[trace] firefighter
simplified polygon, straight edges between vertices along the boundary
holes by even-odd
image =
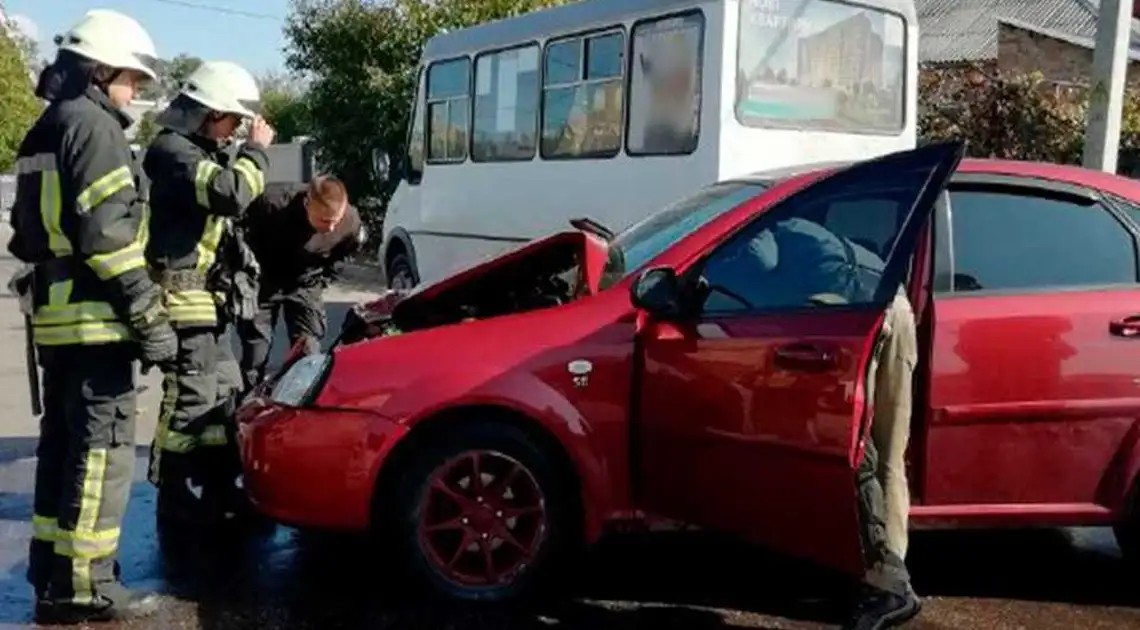
[[[290,345],[304,341],[307,352],[317,351],[326,331],[327,321],[322,292],[337,277],[345,260],[360,249],[362,233],[359,213],[349,202],[344,184],[332,176],[319,175],[308,184],[272,184],[250,210],[244,221],[243,230],[261,269],[257,317],[238,326],[242,343],[242,370],[246,389],[252,388],[263,378],[278,317],[282,313]]]
[[[156,596],[128,591],[118,580],[117,552],[121,526],[133,479],[136,406],[135,360],[162,367],[175,356],[177,345],[158,288],[147,275],[143,253],[147,237],[147,208],[138,190],[125,129],[131,121],[122,111],[142,84],[155,78],[156,51],[151,38],[138,22],[120,12],[99,9],[90,11],[68,31],[56,38],[57,57],[41,74],[35,93],[49,103],[21,143],[17,159],[18,185],[10,220],[14,231],[7,249],[32,270],[16,282],[23,302],[30,303],[32,334],[43,370],[44,395],[35,484],[33,527],[28,576],[36,594],[36,621],[47,624],[74,624],[142,616],[156,610]]]
[[[146,254],[152,274],[163,289],[179,348],[175,369],[165,376],[160,414],[152,447],[148,479],[159,488],[158,515],[160,522],[209,524],[240,515],[247,506],[238,483],[240,468],[232,427],[233,406],[240,391],[240,373],[227,336],[227,321],[232,314],[229,284],[235,271],[229,264],[231,248],[241,246],[234,242],[233,223],[264,190],[269,161],[265,150],[274,140],[274,129],[256,114],[261,95],[254,77],[240,66],[226,61],[206,61],[185,79],[179,94],[155,120],[163,128],[149,147],[144,158],[144,170],[151,183],[150,241]],[[244,119],[252,122],[248,139],[234,154],[226,150]]]

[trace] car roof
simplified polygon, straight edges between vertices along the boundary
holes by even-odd
[[[1038,179],[1054,182],[1060,182],[1105,191],[1130,200],[1140,202],[1140,181],[1123,176],[1078,166],[1015,160],[983,158],[965,158],[960,164],[956,172],[964,174],[987,174]],[[735,181],[769,185],[823,171],[843,168],[857,163],[857,161],[831,161],[813,163],[755,172],[732,179]]]

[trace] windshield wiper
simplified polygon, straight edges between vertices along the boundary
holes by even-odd
[[[608,242],[612,241],[616,235],[613,231],[603,225],[592,219],[587,217],[582,217],[570,220],[571,226],[582,231],[601,237]]]

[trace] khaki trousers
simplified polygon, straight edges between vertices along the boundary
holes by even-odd
[[[871,557],[873,567],[867,581],[881,584],[879,577],[885,557],[894,557],[887,564],[901,563],[906,557],[908,545],[908,520],[910,497],[905,458],[910,435],[913,375],[917,361],[917,328],[913,309],[905,294],[900,291],[888,307],[869,370],[867,397],[874,402],[870,451],[866,464],[871,468],[860,482],[861,486],[876,485],[880,488],[860,488],[861,494],[881,494],[882,500],[867,500],[864,528],[876,530],[868,535],[870,547],[885,547]]]

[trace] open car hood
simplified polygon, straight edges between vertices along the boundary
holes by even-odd
[[[405,332],[472,319],[479,319],[562,304],[597,292],[609,252],[608,243],[602,236],[581,230],[571,230],[534,240],[435,282],[407,291],[388,290],[376,300],[357,306],[355,316],[373,322],[387,319],[398,331]]]

